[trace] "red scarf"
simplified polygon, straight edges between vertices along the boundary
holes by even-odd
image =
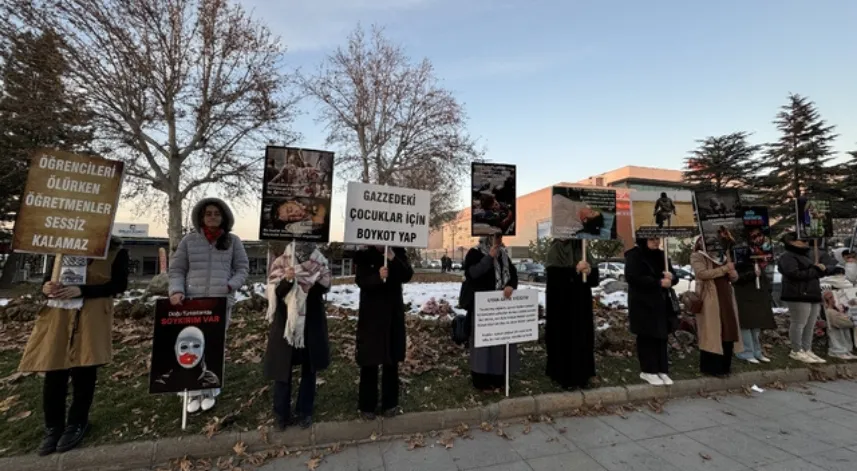
[[[211,244],[215,243],[219,237],[223,234],[223,230],[221,228],[217,228],[213,229],[208,227],[203,227],[203,233],[206,238],[209,242]]]

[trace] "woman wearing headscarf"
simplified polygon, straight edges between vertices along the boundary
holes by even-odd
[[[470,343],[471,347],[469,360],[473,386],[480,390],[493,390],[505,387],[506,346],[502,345],[478,348],[474,348],[475,292],[502,291],[507,299],[518,286],[517,272],[508,255],[502,242],[502,235],[497,235],[480,238],[478,246],[470,249],[465,258],[463,268],[468,289],[466,293],[467,299],[462,302],[463,306],[467,311],[468,323],[471,327]],[[509,374],[519,369],[519,359],[515,343],[509,346]]]
[[[385,249],[381,247],[368,247],[355,255],[356,275],[355,280],[360,290],[356,343],[356,359],[360,368],[359,409],[364,419],[373,421],[378,403],[378,371],[381,366],[381,407],[384,415],[390,417],[399,414],[399,380],[398,371],[399,363],[405,360],[406,344],[405,317],[403,297],[403,285],[411,280],[413,273],[406,251],[402,248]]]
[[[813,261],[811,257],[811,248],[805,241],[797,239],[797,233],[791,232],[782,236],[785,251],[778,260],[778,270],[783,275],[781,299],[789,310],[790,322],[789,334],[791,346],[790,358],[806,363],[825,363],[827,362],[812,352],[812,344],[816,321],[822,308],[822,296],[820,279],[828,275],[828,270],[834,268]]]
[[[244,247],[239,237],[231,232],[234,222],[233,213],[225,202],[216,198],[205,198],[198,202],[193,209],[191,215],[195,230],[182,239],[172,257],[169,269],[170,284],[169,288],[170,300],[173,305],[179,305],[187,298],[214,297],[227,297],[227,324],[235,301],[235,293],[243,286],[249,271],[249,261]],[[180,396],[189,395],[187,411],[193,413],[200,410],[207,411],[215,406],[219,388],[180,393]]]
[[[825,315],[828,340],[828,356],[841,360],[850,361],[857,359],[853,354],[854,346],[853,332],[854,324],[851,318],[852,306],[840,299],[839,293],[843,290],[854,288],[854,283],[847,279],[845,269],[845,258],[842,253],[847,253],[847,249],[842,248],[834,250],[834,259],[840,263],[833,269],[831,275],[819,280],[823,290],[823,308]]]
[[[737,306],[730,282],[739,279],[733,263],[729,262],[723,253],[705,251],[701,237],[696,241],[691,259],[691,264],[697,280],[696,290],[702,301],[702,311],[697,317],[697,326],[700,354],[700,369],[703,374],[715,376],[726,376],[731,374],[732,355],[735,350],[742,351],[743,345],[741,340]]]
[[[733,282],[734,291],[737,305],[743,345],[743,351],[738,351],[736,356],[740,359],[756,365],[761,362],[768,363],[772,361],[764,355],[760,338],[761,330],[777,328],[772,309],[771,285],[765,273],[768,261],[764,259],[753,259],[748,257],[743,261],[735,266],[739,277]],[[755,228],[749,235],[751,249],[764,243],[765,237],[762,231]]]
[[[291,411],[291,382],[294,368],[300,365],[301,371],[295,414],[301,428],[311,427],[316,387],[316,374],[329,366],[330,360],[327,320],[323,296],[330,289],[331,275],[327,260],[313,243],[293,242],[287,246],[283,254],[274,260],[269,271],[267,288],[268,308],[266,317],[270,325],[264,368],[266,379],[273,381],[273,408],[278,428],[283,429],[294,422]]]
[[[546,260],[546,272],[545,341],[547,353],[546,375],[563,388],[584,388],[588,386],[590,379],[596,375],[594,345],[595,339],[592,288],[599,285],[599,272],[591,256],[583,259],[582,241],[554,239],[551,243]],[[587,280],[583,281],[583,274],[587,274]]]
[[[63,268],[73,265],[86,267],[82,285],[45,280],[42,290],[49,302],[40,308],[19,366],[19,371],[45,373],[42,398],[45,426],[45,434],[38,451],[41,456],[68,451],[81,444],[90,427],[89,414],[94,398],[98,367],[110,363],[112,359],[112,333],[114,297],[127,290],[129,258],[127,250],[123,248],[121,239],[112,237],[107,258],[103,260],[86,259],[81,257],[64,257]],[[70,379],[73,393],[71,403],[66,416],[66,405]]]
[[[679,313],[675,311],[669,290],[678,282],[678,277],[671,265],[667,266],[664,253],[660,248],[661,239],[637,239],[635,247],[626,252],[625,279],[628,284],[628,298],[630,325],[631,332],[637,336],[637,351],[641,369],[640,378],[652,385],[661,386],[674,384],[669,375],[668,346],[668,337],[677,327]]]

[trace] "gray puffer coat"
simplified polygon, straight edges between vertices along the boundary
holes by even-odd
[[[171,260],[169,268],[170,294],[183,293],[187,298],[202,297],[228,297],[230,307],[234,304],[235,292],[243,286],[249,271],[249,261],[243,244],[238,236],[228,233],[231,239],[228,247],[224,250],[220,250],[206,238],[200,226],[201,216],[207,206],[213,204],[221,208],[224,230],[231,231],[234,223],[234,217],[229,207],[222,200],[215,198],[206,198],[197,203],[193,209],[192,218],[196,231],[185,236],[181,241]]]

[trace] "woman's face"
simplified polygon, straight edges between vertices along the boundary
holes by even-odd
[[[212,229],[221,227],[222,221],[222,215],[220,209],[214,205],[206,206],[204,214],[204,225],[207,227]]]
[[[809,247],[806,241],[802,240],[797,240],[790,242],[790,246],[791,245],[798,248],[807,248]]]
[[[649,250],[658,250],[660,247],[660,239],[648,239],[647,242],[647,246]]]

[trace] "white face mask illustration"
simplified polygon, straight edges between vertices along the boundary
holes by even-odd
[[[187,327],[179,333],[175,346],[175,352],[178,363],[184,368],[188,369],[196,367],[202,361],[205,345],[205,340],[204,335],[201,330],[196,327]]]
[[[857,262],[847,262],[845,268],[846,274],[846,278],[853,283],[857,283]]]

